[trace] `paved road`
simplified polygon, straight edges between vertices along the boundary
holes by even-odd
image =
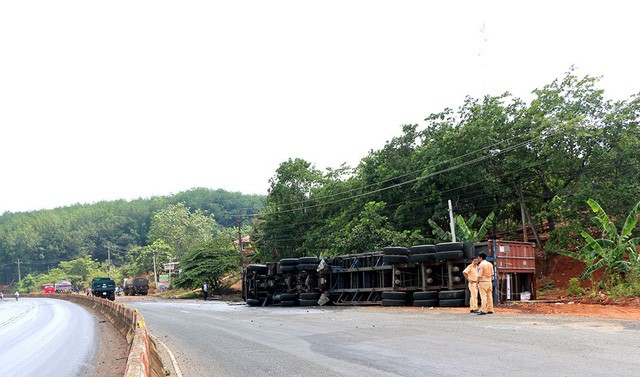
[[[14,298],[5,296],[5,300],[0,303],[0,376],[88,376],[96,369],[90,364],[94,357],[96,342],[96,327],[94,318],[84,307],[62,300],[21,298],[16,302]]]
[[[374,376],[572,376],[639,376],[640,323],[630,321],[532,315],[497,314],[478,317],[465,312],[442,309],[386,308],[374,307],[256,308],[217,302],[159,300],[127,303],[142,312],[151,332],[162,340],[173,352],[185,376]]]

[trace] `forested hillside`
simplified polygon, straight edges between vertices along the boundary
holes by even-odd
[[[46,272],[62,261],[68,261],[81,257],[88,256],[100,262],[105,261],[110,253],[113,264],[119,265],[125,262],[127,252],[138,246],[145,246],[149,241],[148,234],[152,217],[157,212],[177,203],[183,203],[192,211],[198,211],[207,216],[212,217],[218,227],[237,227],[236,220],[244,216],[254,214],[264,208],[264,197],[204,188],[195,188],[175,195],[128,201],[106,201],[93,204],[81,204],[49,210],[15,213],[5,213],[0,216],[0,284],[7,284],[18,280],[18,260],[22,277],[30,273]]]
[[[495,217],[489,228],[489,236],[523,240],[522,225],[524,216],[530,242],[540,237],[546,251],[560,250],[581,242],[577,235],[591,224],[592,213],[587,203],[590,198],[598,201],[613,216],[622,220],[640,199],[640,97],[636,96],[620,101],[607,100],[595,77],[576,77],[571,70],[564,77],[533,91],[534,99],[527,103],[508,94],[467,99],[457,110],[448,109],[426,116],[425,123],[405,125],[400,135],[387,142],[383,149],[371,151],[355,168],[345,167],[322,171],[304,159],[291,159],[281,164],[272,180],[265,211],[254,238],[264,259],[310,255],[370,252],[389,245],[412,245],[432,242],[438,238],[428,220],[448,230],[448,199],[452,200],[455,214],[467,219],[478,214],[478,224],[493,211]]]

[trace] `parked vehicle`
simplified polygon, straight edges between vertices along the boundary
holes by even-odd
[[[149,282],[147,278],[143,277],[135,277],[133,278],[128,278],[124,279],[124,293],[126,296],[133,295],[147,295],[149,288]]]
[[[73,286],[69,281],[65,280],[60,280],[55,284],[54,289],[55,293],[71,293],[73,290]]]
[[[55,293],[55,288],[54,284],[49,283],[42,285],[42,293],[45,294],[51,294]]]
[[[115,300],[115,281],[107,277],[100,278],[94,278],[92,281],[92,292],[93,296],[105,298],[111,300]]]

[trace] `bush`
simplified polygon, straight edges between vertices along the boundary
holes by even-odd
[[[571,278],[568,283],[568,287],[566,293],[567,296],[578,296],[583,295],[584,291],[580,286],[580,280],[577,278]]]

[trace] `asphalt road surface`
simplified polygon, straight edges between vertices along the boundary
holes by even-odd
[[[6,295],[4,301],[0,303],[0,377],[17,376],[82,376],[91,375],[95,369],[91,364],[97,347],[95,318],[83,307],[63,300],[22,298],[18,301]]]
[[[267,307],[263,308],[212,301],[145,300],[126,303],[141,310],[150,331],[171,349],[184,376],[447,376],[638,376],[640,372],[640,324],[635,321],[499,313],[482,316],[447,309],[360,307],[297,307],[293,308]]]

